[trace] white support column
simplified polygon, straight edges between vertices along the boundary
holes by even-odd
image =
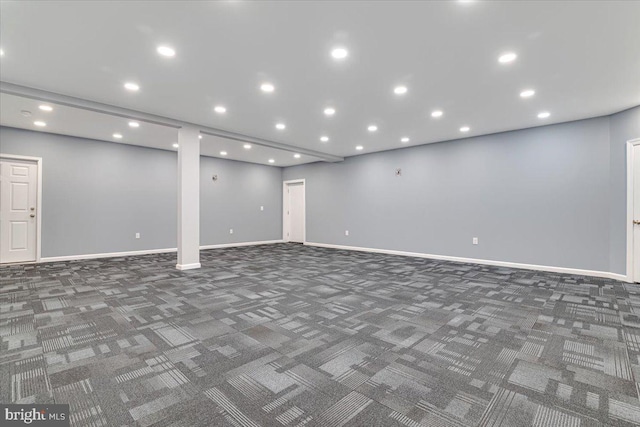
[[[199,188],[200,176],[199,172],[200,158],[200,144],[198,127],[183,127],[178,130],[178,212],[177,216],[178,222],[178,236],[177,240],[178,258],[176,268],[180,270],[196,269],[201,267],[199,256],[199,201],[200,193]]]

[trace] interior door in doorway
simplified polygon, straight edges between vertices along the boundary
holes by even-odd
[[[293,183],[288,185],[289,201],[289,232],[288,241],[293,242],[304,243],[304,226],[305,228],[304,219],[304,208],[305,210],[304,201],[304,183]]]
[[[37,231],[37,196],[38,168],[37,163],[25,161],[8,159],[0,159],[0,263],[15,263],[36,261]]]
[[[640,144],[633,145],[633,227],[633,280],[640,283]]]

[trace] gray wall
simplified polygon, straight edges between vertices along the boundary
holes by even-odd
[[[201,245],[255,241],[282,240],[282,168],[207,157],[201,157]],[[219,176],[217,182],[212,180],[213,175]],[[233,229],[234,234],[229,234],[229,229]],[[264,210],[260,211],[260,206],[264,206]]]
[[[609,117],[593,119],[352,157],[342,163],[305,165],[284,169],[283,179],[305,178],[307,186],[307,241],[315,242],[564,267],[609,271],[609,155]],[[394,176],[395,168],[402,168],[402,177]],[[472,237],[479,237],[479,246],[472,245]],[[347,228],[351,236],[343,235]]]
[[[335,164],[319,163],[283,169],[205,157],[201,158],[201,245],[253,241],[281,239],[281,185],[282,179],[307,178],[307,241],[367,247],[625,273],[626,227],[626,140],[640,137],[640,106],[611,116],[359,156]],[[176,154],[171,152],[10,128],[0,127],[0,152],[43,157],[42,257],[167,248],[176,247]],[[394,177],[396,167],[403,169],[402,177]],[[481,243],[475,247],[470,240],[477,235]],[[220,178],[215,183],[210,178],[215,173]],[[142,239],[133,238],[140,231]]]
[[[625,274],[626,266],[626,225],[627,193],[626,182],[627,178],[626,141],[633,139],[640,138],[640,107],[636,107],[610,116],[610,241],[611,245],[610,254],[610,271],[621,274]]]
[[[43,157],[42,256],[47,257],[168,248],[176,248],[177,218],[177,155],[173,152],[4,127],[0,127],[0,153]],[[201,244],[214,244],[231,242],[281,239],[281,169],[202,157],[201,162],[202,171],[201,206]],[[214,172],[220,176],[219,185],[213,187],[210,175]],[[228,229],[232,223],[236,234],[229,236]],[[265,205],[265,211],[258,217],[260,204]],[[141,239],[135,239],[135,232],[141,232]]]

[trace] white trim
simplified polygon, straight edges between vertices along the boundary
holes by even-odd
[[[284,243],[284,240],[271,240],[267,241],[243,242],[235,243],[217,244],[200,246],[200,250],[215,249],[235,247],[254,246],[271,244]]]
[[[178,248],[167,248],[163,249],[157,249],[119,252],[86,254],[50,257],[41,258],[40,262],[44,263],[47,262],[52,262],[71,261],[78,260],[97,259],[104,258],[121,257],[143,255],[176,252]]]
[[[634,188],[634,160],[633,156],[634,150],[633,146],[640,145],[640,138],[627,141],[627,209],[626,246],[626,281],[632,283],[634,278],[633,263],[634,250],[633,233],[634,207],[633,208]]]
[[[38,176],[37,187],[36,216],[37,214],[36,225],[36,263],[41,261],[41,246],[42,214],[42,164],[43,162],[41,157],[35,157],[0,153],[0,159],[9,159],[26,161],[35,162],[37,167],[37,172]]]
[[[588,276],[606,278],[617,280],[625,280],[626,276],[608,272],[558,267],[509,262],[468,258],[420,253],[393,250],[348,246],[321,243],[305,242],[305,245],[310,246],[336,249],[357,251],[423,258],[475,264],[496,266],[521,269],[544,271],[567,274]]]
[[[176,268],[179,270],[186,270],[197,269],[201,268],[201,263],[194,263],[190,264],[176,264]]]
[[[628,277],[625,275],[620,274],[610,272],[612,273],[608,273],[609,275],[608,279],[609,278],[611,278],[611,279],[625,282],[629,282]]]
[[[291,184],[302,184],[303,188],[303,244],[306,243],[306,179],[295,179],[291,180],[283,181],[283,220],[282,224],[283,242],[289,242],[289,239],[287,235],[287,231],[289,228],[289,217],[287,213],[289,209],[289,200],[287,190],[287,186]]]
[[[165,248],[163,249],[157,249],[106,253],[88,254],[64,256],[50,257],[41,258],[40,262],[55,262],[81,260],[131,256],[177,252],[177,248]],[[269,244],[280,243],[284,242],[280,240],[273,240],[271,241],[264,241],[246,242],[211,245],[200,246],[200,250],[223,248]]]

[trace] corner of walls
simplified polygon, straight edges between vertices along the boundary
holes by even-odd
[[[606,261],[607,267],[606,272],[613,273],[612,265],[611,246],[612,248],[611,233],[612,214],[611,207],[612,196],[611,163],[611,116],[606,116],[607,130],[607,140],[609,149],[608,156],[608,166],[609,170],[608,177],[608,190],[609,210],[608,215],[609,225],[609,229],[607,235],[607,244],[609,249],[608,258]]]
[[[616,262],[617,256],[615,253],[617,246],[614,242],[613,233],[616,221],[615,218],[615,210],[616,199],[614,195],[615,193],[615,180],[613,176],[613,170],[615,166],[615,153],[612,135],[612,115],[607,116],[609,132],[609,262],[609,272],[613,273],[626,275],[626,265],[624,269],[620,270],[616,268]]]

